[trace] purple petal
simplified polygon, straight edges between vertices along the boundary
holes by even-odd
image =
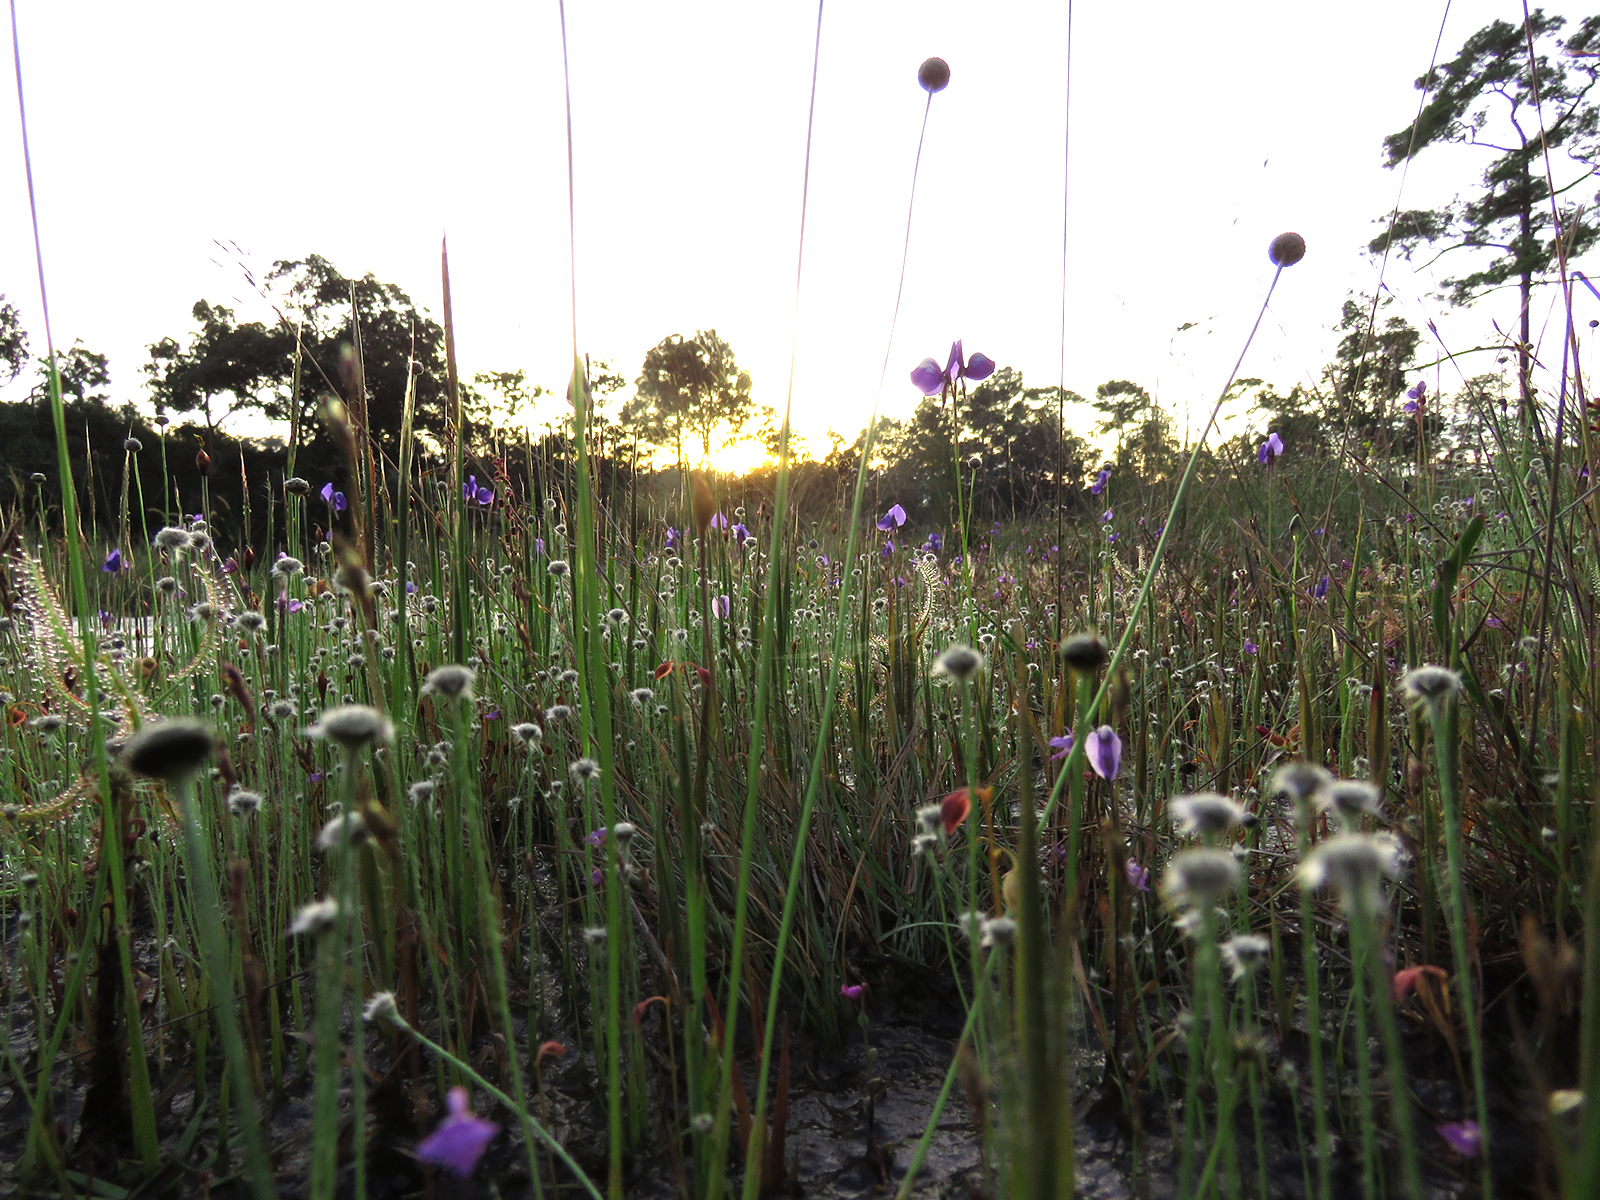
[[[958,339],[952,345],[949,358],[945,368],[945,375],[952,384],[962,377],[964,367],[964,360],[962,342]]]
[[[1086,736],[1086,751],[1091,768],[1099,777],[1108,781],[1115,779],[1119,771],[1122,746],[1120,739],[1110,725],[1103,725]]]
[[[499,1125],[478,1117],[470,1111],[470,1102],[466,1088],[452,1088],[447,1099],[449,1113],[431,1135],[417,1146],[417,1157],[422,1161],[445,1167],[463,1178],[470,1175],[488,1144],[499,1132]]]
[[[996,368],[994,361],[980,352],[975,352],[967,363],[965,371],[965,378],[974,382],[982,381],[990,376]]]
[[[1141,866],[1135,858],[1129,856],[1125,863],[1125,875],[1128,883],[1137,890],[1144,892],[1149,892],[1149,869]]]
[[[328,482],[323,487],[320,492],[321,496],[326,503],[332,503],[335,492],[332,483]]]
[[[935,359],[926,358],[911,372],[910,377],[912,381],[924,395],[932,395],[940,391],[944,382],[944,374]]]
[[[1482,1137],[1477,1121],[1464,1120],[1459,1122],[1442,1123],[1435,1126],[1436,1130],[1458,1155],[1468,1158],[1477,1158],[1481,1151]]]
[[[1049,739],[1048,744],[1058,752],[1051,755],[1051,761],[1058,761],[1067,757],[1070,753],[1074,744],[1074,736],[1070,732],[1063,735]]]

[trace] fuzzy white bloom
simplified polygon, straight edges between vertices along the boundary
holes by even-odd
[[[349,845],[358,845],[370,836],[364,820],[359,812],[340,813],[328,821],[319,833],[315,842],[317,849],[326,852],[334,848]]]
[[[1228,851],[1205,848],[1193,848],[1178,854],[1169,862],[1161,884],[1162,893],[1174,906],[1197,907],[1213,904],[1219,897],[1237,888],[1242,877],[1238,860]]]
[[[1220,953],[1233,981],[1254,973],[1269,957],[1272,946],[1268,938],[1252,934],[1238,934],[1220,946]]]
[[[338,903],[330,898],[304,905],[297,911],[287,931],[290,936],[305,934],[319,935],[331,929],[337,920],[339,909]]]
[[[358,749],[371,743],[393,741],[394,725],[378,710],[364,705],[348,704],[325,711],[319,720],[304,731],[310,737],[328,739],[347,749]]]
[[[1401,688],[1413,702],[1436,712],[1460,691],[1462,684],[1461,677],[1455,672],[1443,667],[1432,665],[1424,665],[1410,670],[1400,681]]]
[[[1375,816],[1380,812],[1381,792],[1374,784],[1360,780],[1339,780],[1330,784],[1317,798],[1317,802],[1336,817],[1347,828],[1354,829],[1361,815]]]
[[[1393,836],[1356,833],[1342,833],[1323,842],[1308,856],[1298,871],[1302,887],[1314,889],[1330,886],[1339,891],[1347,908],[1359,901],[1370,912],[1382,902],[1382,882],[1384,877],[1397,878],[1400,872],[1400,845]]]
[[[450,698],[463,697],[470,698],[475,680],[475,671],[470,667],[454,664],[446,664],[435,668],[426,678],[420,690],[425,694],[433,694]]]
[[[1173,817],[1183,832],[1190,835],[1209,836],[1224,833],[1236,827],[1247,827],[1255,823],[1255,818],[1235,801],[1216,792],[1200,792],[1174,799],[1170,806]]]

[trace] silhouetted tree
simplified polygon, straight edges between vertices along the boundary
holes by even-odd
[[[1594,244],[1600,227],[1578,221],[1578,210],[1594,199],[1591,193],[1559,199],[1588,182],[1594,174],[1600,113],[1590,95],[1600,77],[1600,15],[1585,19],[1570,39],[1557,38],[1566,21],[1534,9],[1525,28],[1498,20],[1469,37],[1455,58],[1415,81],[1431,95],[1414,123],[1384,138],[1385,165],[1394,168],[1434,145],[1466,145],[1493,152],[1476,195],[1435,209],[1403,211],[1368,248],[1375,255],[1394,248],[1409,259],[1423,245],[1439,247],[1439,255],[1467,249],[1470,268],[1446,281],[1452,303],[1460,305],[1513,284],[1518,298],[1519,392],[1525,406],[1530,396],[1532,289],[1549,278],[1558,260],[1558,235],[1566,240],[1565,256],[1572,259]],[[1547,156],[1554,178],[1559,227],[1553,218],[1551,183],[1546,174]],[[1530,33],[1535,53],[1530,63]]]
[[[0,293],[0,365],[9,369],[2,383],[9,383],[15,381],[28,363],[28,338],[17,309]]]
[[[180,414],[199,410],[209,431],[215,432],[217,422],[239,409],[255,409],[274,419],[287,418],[295,339],[293,331],[280,324],[269,326],[259,322],[237,323],[233,310],[201,300],[193,306],[192,315],[201,328],[184,344],[169,336],[147,347],[150,360],[144,367],[158,412],[169,409]],[[220,413],[215,411],[215,402],[226,395],[230,401]]]
[[[697,332],[691,340],[672,334],[647,353],[636,386],[636,397],[623,408],[622,419],[644,444],[672,448],[680,466],[683,462],[682,445],[686,432],[700,439],[703,456],[710,457],[713,434],[720,429],[725,431],[723,446],[738,441],[752,412],[750,375],[738,368],[732,349],[713,330]]]

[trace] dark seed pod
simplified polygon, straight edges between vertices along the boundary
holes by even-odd
[[[921,64],[918,73],[919,84],[931,94],[941,91],[948,85],[950,78],[950,67],[941,57],[930,57]]]
[[[1293,232],[1285,232],[1274,238],[1269,246],[1269,259],[1280,268],[1293,265],[1302,260],[1306,252],[1306,242],[1302,236]]]
[[[133,773],[173,783],[193,775],[213,755],[214,743],[210,730],[201,723],[182,719],[148,723],[125,744],[119,756],[119,762]]]
[[[1106,645],[1096,634],[1084,632],[1071,636],[1062,643],[1060,654],[1072,669],[1084,674],[1092,673],[1104,667],[1110,656]]]

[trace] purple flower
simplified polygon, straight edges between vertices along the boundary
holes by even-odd
[[[535,537],[535,545],[537,554],[541,557],[545,556],[546,552],[545,541],[541,538]]]
[[[1405,393],[1409,399],[1403,406],[1404,411],[1409,414],[1419,412],[1425,401],[1427,389],[1426,381],[1419,381]]]
[[[938,532],[933,532],[928,535],[926,544],[927,548],[934,554],[942,553],[943,547],[943,541],[942,534]]]
[[[283,589],[276,603],[280,612],[295,613],[301,610],[304,606],[302,601],[288,598],[287,589]]]
[[[894,504],[876,523],[879,530],[884,531],[903,526],[907,518],[905,510],[898,504]]]
[[[1091,768],[1097,776],[1108,781],[1115,779],[1119,771],[1122,746],[1121,740],[1110,725],[1103,725],[1088,734],[1086,740],[1086,752]]]
[[[1324,599],[1329,587],[1330,581],[1328,576],[1322,576],[1318,584],[1310,590],[1309,594],[1312,599],[1316,601],[1320,601]]]
[[[602,826],[591,831],[584,839],[587,844],[597,847],[604,845],[607,838],[608,829]]]
[[[731,603],[729,595],[723,594],[713,599],[712,606],[714,615],[718,618],[725,619],[731,614]]]
[[[407,581],[406,588],[406,592],[408,595],[415,594],[418,589],[416,584],[411,581]]]
[[[1108,467],[1103,467],[1099,472],[1095,483],[1091,485],[1090,490],[1092,494],[1099,495],[1103,492],[1109,480],[1112,470]]]
[[[1440,1123],[1435,1126],[1436,1130],[1457,1154],[1467,1158],[1477,1158],[1481,1152],[1482,1136],[1478,1123],[1469,1119],[1457,1122]]]
[[[1051,755],[1051,761],[1058,761],[1067,757],[1070,753],[1074,744],[1074,735],[1069,732],[1058,737],[1049,738],[1048,744],[1057,752]]]
[[[107,556],[101,570],[110,573],[118,573],[124,569],[124,562],[122,553],[119,548],[114,548]]]
[[[727,517],[719,511],[711,517],[710,524],[711,528],[723,531],[727,531],[729,527],[729,523]]]
[[[1141,866],[1135,858],[1129,856],[1125,862],[1125,874],[1128,884],[1137,890],[1143,892],[1148,892],[1150,888],[1149,880],[1150,876],[1149,869]]]
[[[731,531],[737,545],[742,548],[745,544],[752,536],[746,526],[742,523],[737,523],[733,526]]]
[[[843,998],[853,1001],[861,999],[867,989],[867,984],[856,984],[854,985],[843,985],[840,989],[840,993]]]
[[[499,1125],[479,1117],[471,1111],[469,1093],[463,1086],[450,1089],[447,1098],[448,1114],[431,1135],[418,1145],[417,1156],[422,1161],[447,1168],[463,1178],[470,1175],[489,1142],[499,1133]]]
[[[1284,444],[1278,433],[1270,430],[1267,437],[1258,450],[1258,461],[1265,466],[1272,466],[1276,458],[1284,453]]]
[[[345,512],[348,506],[346,497],[343,493],[335,490],[331,482],[330,482],[325,484],[321,490],[320,494],[324,501],[333,508],[335,512]]]
[[[982,353],[974,353],[969,359],[964,356],[962,342],[958,339],[952,346],[946,366],[942,370],[934,358],[924,359],[911,373],[911,381],[926,395],[932,395],[963,380],[979,382],[989,377],[996,370],[994,361]]]
[[[463,497],[465,501],[477,503],[481,506],[487,506],[493,502],[493,492],[488,488],[478,486],[475,476],[469,476],[468,481],[463,484]]]
[[[896,548],[895,543],[891,540],[886,540],[881,552],[881,556],[886,559],[895,552]]]
[[[1108,522],[1114,519],[1115,514],[1113,509],[1107,509],[1101,516],[1102,523]]]
[[[1259,646],[1254,641],[1247,638],[1244,643],[1243,649],[1246,654],[1256,655],[1259,651]]]

